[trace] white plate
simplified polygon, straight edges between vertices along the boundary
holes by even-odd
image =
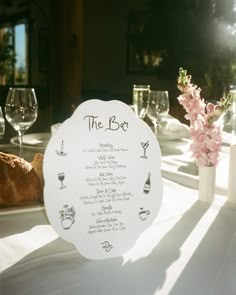
[[[45,149],[51,136],[51,134],[49,133],[36,133],[34,134],[28,134],[24,135],[23,139],[23,143],[24,147],[36,149]],[[11,138],[10,142],[15,145],[19,145],[19,140],[18,136]]]

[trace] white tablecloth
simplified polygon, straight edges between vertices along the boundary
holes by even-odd
[[[188,149],[190,141],[185,135],[181,139],[159,140],[162,152],[162,172],[164,187],[164,193],[161,209],[153,225],[141,235],[132,249],[122,257],[105,260],[92,261],[81,256],[71,244],[59,238],[48,222],[45,210],[41,207],[31,208],[24,210],[0,211],[0,294],[7,295],[37,295],[64,294],[97,295],[150,295],[155,294],[188,295],[210,295],[236,295],[236,208],[228,203],[226,198],[227,184],[228,151],[225,147],[222,159],[217,170],[217,190],[216,200],[209,204],[198,201],[197,191],[198,175],[197,168],[189,155]],[[9,146],[0,146],[0,150],[14,152],[17,147]],[[27,160],[32,160],[34,151],[26,151]],[[188,130],[184,128],[186,135]]]
[[[167,147],[163,144],[162,151],[163,156],[162,159],[162,176],[165,178],[190,188],[198,189],[198,168],[196,164],[189,151],[189,144],[186,140],[185,144],[181,144],[181,142],[174,142],[172,151],[170,151],[171,144],[166,143]],[[229,157],[229,146],[224,146],[221,153],[220,160],[216,168],[216,193],[225,196],[227,195],[228,183]]]
[[[84,258],[75,250],[74,246],[62,240],[57,235],[48,223],[45,211],[41,208],[37,211],[22,212],[0,215],[0,270],[0,294],[8,295],[51,294],[102,294],[120,294],[134,295],[164,294],[183,295],[236,294],[236,208],[229,206],[223,197],[217,195],[215,202],[211,204],[203,203],[197,200],[197,191],[179,185],[164,179],[164,194],[161,209],[153,225],[142,234],[132,249],[122,257],[105,260],[92,261]]]

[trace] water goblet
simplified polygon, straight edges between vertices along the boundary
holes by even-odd
[[[148,102],[149,93],[150,89],[150,85],[133,85],[133,101],[134,109],[135,113],[139,118],[144,119],[144,118],[146,114],[146,110]]]
[[[169,109],[169,100],[168,91],[150,91],[149,93],[149,97],[147,109],[147,116],[150,118],[154,125],[154,129],[155,135],[158,135],[158,132],[161,127],[161,122],[162,118],[168,115]]]
[[[1,106],[0,109],[0,138],[1,140],[4,135],[5,131],[5,122],[2,111]]]
[[[35,92],[33,88],[10,88],[7,97],[5,107],[5,115],[7,120],[11,125],[18,133],[20,150],[20,157],[23,157],[23,137],[25,133],[32,125],[36,121],[38,113],[38,106],[36,97]]]

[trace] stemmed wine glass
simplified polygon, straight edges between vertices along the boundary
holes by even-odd
[[[169,110],[169,100],[168,91],[150,91],[149,94],[149,98],[147,108],[147,114],[149,118],[150,118],[154,125],[155,131],[155,135],[158,135],[158,131],[161,126],[160,122],[162,118],[168,114]]]
[[[38,113],[38,106],[36,97],[35,92],[33,88],[10,88],[7,97],[5,107],[5,115],[7,120],[18,133],[20,149],[20,157],[23,157],[23,138],[25,131],[29,129],[36,120]]]
[[[133,85],[133,101],[134,109],[136,116],[142,119],[144,119],[145,115],[146,115],[146,111],[148,100],[150,88],[150,85]]]

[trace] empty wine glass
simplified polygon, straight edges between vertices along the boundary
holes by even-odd
[[[5,107],[5,115],[7,120],[18,133],[20,149],[20,157],[23,157],[23,138],[25,131],[29,129],[36,120],[38,113],[38,106],[36,97],[35,92],[33,88],[10,88],[7,97]]]
[[[146,115],[146,111],[148,100],[150,88],[150,85],[133,85],[133,101],[134,109],[135,113],[139,118],[144,119],[145,115]]]
[[[2,111],[1,106],[0,109],[0,138],[1,140],[5,132],[5,122]]]
[[[160,127],[161,129],[161,124],[160,124],[163,117],[168,115],[169,109],[169,100],[168,91],[150,91],[149,93],[149,97],[147,109],[147,114],[149,118],[150,118],[154,125],[155,131],[155,135],[158,135],[158,131]]]

